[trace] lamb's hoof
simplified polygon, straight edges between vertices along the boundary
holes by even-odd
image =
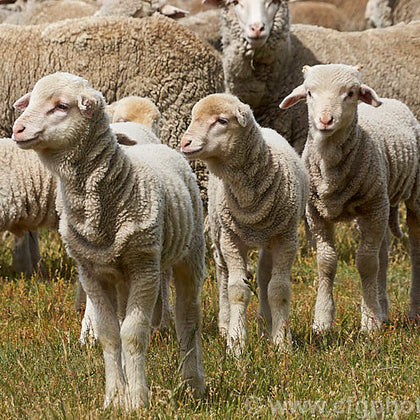
[[[372,316],[362,315],[361,327],[361,331],[364,332],[370,332],[377,331],[381,329],[381,318]]]
[[[278,335],[275,337],[273,337],[273,342],[276,347],[278,353],[290,353],[292,350],[292,337],[290,331],[285,334]]]

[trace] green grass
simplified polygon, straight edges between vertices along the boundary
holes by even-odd
[[[275,418],[420,418],[420,327],[407,321],[410,264],[407,255],[407,240],[393,241],[390,250],[389,279],[390,319],[381,331],[368,335],[360,332],[360,284],[354,262],[357,234],[354,228],[346,226],[337,231],[337,249],[340,257],[335,289],[337,319],[333,331],[320,335],[313,334],[311,327],[317,282],[315,254],[302,249],[292,269],[293,295],[291,308],[292,352],[279,354],[269,341],[257,336],[257,297],[253,295],[248,312],[249,345],[239,362],[227,354],[224,340],[220,337],[217,327],[218,301],[213,262],[209,257],[207,263],[208,273],[202,293],[202,331],[203,363],[206,374],[207,396],[200,401],[193,401],[180,382],[178,346],[173,329],[167,332],[153,332],[147,359],[147,377],[151,395],[149,408],[130,414],[111,408],[103,411],[104,371],[101,347],[82,347],[78,342],[82,317],[74,311],[76,269],[72,260],[68,258],[56,233],[41,232],[41,248],[46,274],[29,277],[14,274],[11,268],[10,238],[0,245],[0,417],[7,419],[67,418],[71,419],[158,418],[236,418],[240,419]],[[256,252],[251,256],[255,268]]]

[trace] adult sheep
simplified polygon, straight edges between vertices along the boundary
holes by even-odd
[[[333,285],[337,264],[337,257],[334,244],[334,226],[336,222],[356,219],[360,231],[361,239],[356,259],[357,267],[361,278],[363,298],[361,308],[362,315],[361,326],[363,330],[377,329],[388,315],[388,301],[386,291],[386,273],[388,262],[387,229],[390,219],[391,208],[396,209],[399,202],[406,202],[412,271],[409,317],[415,318],[420,316],[420,124],[406,105],[398,100],[379,98],[374,90],[360,81],[360,68],[337,64],[304,66],[304,82],[282,101],[281,107],[289,107],[306,98],[309,115],[309,128],[308,139],[302,156],[310,176],[310,198],[306,214],[312,232],[316,241],[319,279],[318,294],[315,309],[314,329],[322,331],[331,327],[334,317]]]
[[[250,104],[259,123],[277,130],[301,153],[307,134],[307,121],[306,110],[303,104],[298,105],[299,109],[282,111],[277,106],[299,82],[298,76],[303,65],[336,62],[366,62],[365,81],[383,96],[398,98],[409,106],[417,117],[420,118],[420,104],[418,100],[417,89],[420,84],[420,76],[417,70],[420,66],[420,22],[388,28],[369,30],[362,32],[340,32],[329,29],[307,25],[294,25],[290,28],[287,2],[266,2],[262,0],[241,0],[235,3],[229,0],[206,0],[222,6],[222,21],[221,26],[223,50],[223,63],[226,89],[246,103]]]
[[[159,290],[161,273],[173,267],[176,292],[176,328],[181,350],[182,377],[197,397],[205,392],[204,374],[201,364],[200,323],[200,295],[204,272],[204,245],[202,205],[196,179],[187,162],[178,152],[162,144],[137,145],[122,150],[110,128],[103,95],[92,88],[84,78],[67,73],[54,73],[39,80],[32,91],[16,101],[15,107],[23,112],[13,125],[13,137],[19,147],[35,150],[46,165],[59,179],[58,195],[61,203],[60,232],[68,251],[77,263],[82,284],[95,309],[97,317],[98,335],[104,352],[106,387],[105,405],[124,405],[130,411],[149,401],[145,375],[145,356],[148,345],[152,316]]]
[[[78,74],[89,79],[95,88],[101,91],[109,104],[131,94],[150,98],[157,106],[161,114],[160,138],[162,142],[176,148],[180,137],[189,124],[191,110],[196,101],[209,94],[223,90],[223,77],[221,60],[212,48],[199,39],[195,35],[172,20],[160,15],[154,15],[140,19],[115,17],[88,17],[80,19],[76,25],[71,21],[63,21],[45,26],[13,26],[4,24],[0,26],[0,71],[3,76],[0,92],[0,135],[10,137],[12,124],[16,116],[12,106],[13,97],[18,97],[33,86],[36,80],[49,73],[62,70]],[[204,172],[204,165],[194,167],[201,184],[205,184],[207,176]],[[26,46],[19,54],[9,54],[17,45]]]
[[[397,0],[393,1],[387,0],[369,0],[366,6],[365,17],[369,26],[372,27],[381,28],[393,25],[402,22],[408,22],[416,20],[420,20],[420,2],[417,0]]]

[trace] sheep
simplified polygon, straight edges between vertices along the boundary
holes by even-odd
[[[356,219],[361,236],[356,262],[362,285],[361,328],[368,331],[379,328],[382,321],[388,316],[388,301],[386,293],[387,241],[386,229],[390,218],[395,220],[396,208],[401,201],[406,203],[412,267],[412,279],[409,316],[413,318],[420,316],[420,124],[406,105],[398,100],[379,98],[374,90],[360,81],[360,66],[355,67],[337,64],[304,66],[304,81],[279,106],[285,109],[306,98],[309,117],[309,129],[308,138],[303,154],[303,158],[310,177],[310,197],[307,209],[308,222],[316,241],[319,282],[313,328],[318,331],[324,331],[332,326],[334,315],[333,284],[337,265],[337,258],[334,246],[334,226],[336,222]]]
[[[258,125],[249,106],[231,94],[213,94],[202,99],[193,107],[191,123],[181,140],[181,151],[190,159],[200,159],[206,162],[209,172],[208,203],[208,215],[212,242],[215,248],[216,271],[219,290],[219,327],[223,335],[227,336],[228,348],[237,356],[243,351],[246,341],[246,311],[251,293],[247,284],[247,251],[255,246],[260,248],[258,279],[260,302],[259,312],[275,344],[281,348],[288,349],[290,341],[289,310],[291,293],[290,273],[298,247],[297,226],[305,207],[309,185],[307,174],[299,157],[285,139],[273,130]]]
[[[130,95],[147,97],[153,101],[161,112],[160,138],[162,142],[174,148],[178,147],[181,134],[186,130],[193,104],[202,97],[223,90],[223,72],[220,58],[213,49],[199,39],[195,35],[172,20],[157,14],[140,19],[115,17],[88,17],[79,19],[76,26],[72,21],[63,21],[45,26],[24,26],[0,25],[0,70],[4,81],[0,90],[0,136],[9,137],[15,114],[12,107],[12,99],[20,96],[32,86],[38,78],[53,72],[63,70],[78,74],[90,80],[96,88],[102,92],[109,103]],[[204,199],[207,180],[207,174],[202,163],[193,164]],[[18,54],[9,54],[18,45],[25,45],[25,49]]]
[[[150,16],[154,13],[157,12],[167,16],[177,18],[185,16],[189,12],[166,3],[166,0],[127,0],[123,1],[107,0],[102,0],[99,9],[95,14],[97,16],[121,16],[141,18],[143,17]]]
[[[96,3],[92,1],[72,0],[54,0],[38,1],[32,0],[24,4],[22,8],[14,13],[10,13],[4,21],[4,23],[12,24],[25,25],[44,24],[72,18],[79,18],[93,15],[97,10]]]
[[[365,19],[367,20],[368,26],[373,27],[381,28],[402,22],[408,22],[420,19],[420,3],[416,0],[399,0],[395,1],[385,0],[369,0],[366,6],[365,15]]]
[[[417,97],[417,88],[420,82],[420,77],[417,70],[420,66],[419,46],[420,42],[420,22],[389,28],[370,30],[362,32],[340,32],[329,29],[307,25],[289,25],[289,14],[287,2],[266,2],[262,0],[243,0],[237,5],[228,0],[206,0],[222,6],[222,19],[221,26],[223,51],[222,56],[226,90],[250,105],[259,124],[273,128],[281,134],[301,153],[306,140],[308,124],[305,107],[299,103],[299,110],[292,112],[279,110],[278,105],[299,82],[298,75],[304,64],[314,65],[320,63],[366,61],[365,81],[384,96],[397,97],[409,106],[417,118],[420,118],[420,104]]]
[[[136,96],[130,96],[121,99],[107,106],[106,111],[110,117],[111,123],[126,122],[124,121],[136,122],[147,127],[157,136],[159,136],[159,126],[161,115],[158,108],[150,99]]]
[[[13,253],[13,266],[16,271],[30,274],[37,269],[40,261],[40,255],[36,231],[42,227],[56,229],[58,225],[58,218],[55,207],[55,200],[56,180],[40,161],[36,153],[32,151],[25,151],[17,149],[12,140],[3,137],[0,141],[0,232],[8,231],[15,235],[15,243]]]
[[[289,5],[291,19],[291,23],[298,23],[316,25],[339,30],[345,30],[347,25],[346,17],[334,4],[312,1],[298,1],[296,2],[291,2]]]
[[[212,9],[206,10],[178,19],[177,22],[192,31],[201,39],[205,41],[209,44],[216,50],[219,52],[221,51],[220,20],[220,9]]]
[[[343,30],[348,31],[362,31],[366,29],[366,22],[364,18],[365,9],[367,4],[368,0],[308,0],[311,2],[324,3],[328,3],[335,6],[342,15],[345,16],[345,22]],[[296,3],[306,3],[309,1],[306,0],[297,0]],[[295,3],[289,0],[290,5]]]
[[[110,128],[103,95],[91,87],[87,80],[73,74],[57,72],[39,79],[30,93],[17,100],[14,105],[16,109],[23,112],[13,125],[13,139],[20,148],[36,150],[41,159],[59,179],[59,194],[62,205],[59,230],[68,251],[77,263],[83,287],[90,299],[97,315],[98,335],[104,352],[106,385],[105,406],[125,404],[126,409],[131,410],[149,402],[144,366],[150,331],[151,318],[158,294],[161,272],[173,267],[176,292],[176,328],[181,350],[182,378],[192,389],[196,396],[202,396],[206,387],[201,362],[200,329],[200,294],[204,273],[204,242],[202,206],[196,178],[186,160],[176,151],[164,145],[152,144],[135,146],[122,150]],[[122,316],[123,320],[120,328],[117,315]]]

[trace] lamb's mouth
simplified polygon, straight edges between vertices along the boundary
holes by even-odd
[[[38,137],[34,137],[26,139],[21,140],[13,137],[12,138],[14,141],[20,148],[25,149],[29,148],[34,144],[38,142]]]
[[[181,152],[186,156],[190,157],[194,155],[196,155],[200,153],[202,149],[202,147],[190,148],[192,149],[186,148],[182,148],[181,146]]]

